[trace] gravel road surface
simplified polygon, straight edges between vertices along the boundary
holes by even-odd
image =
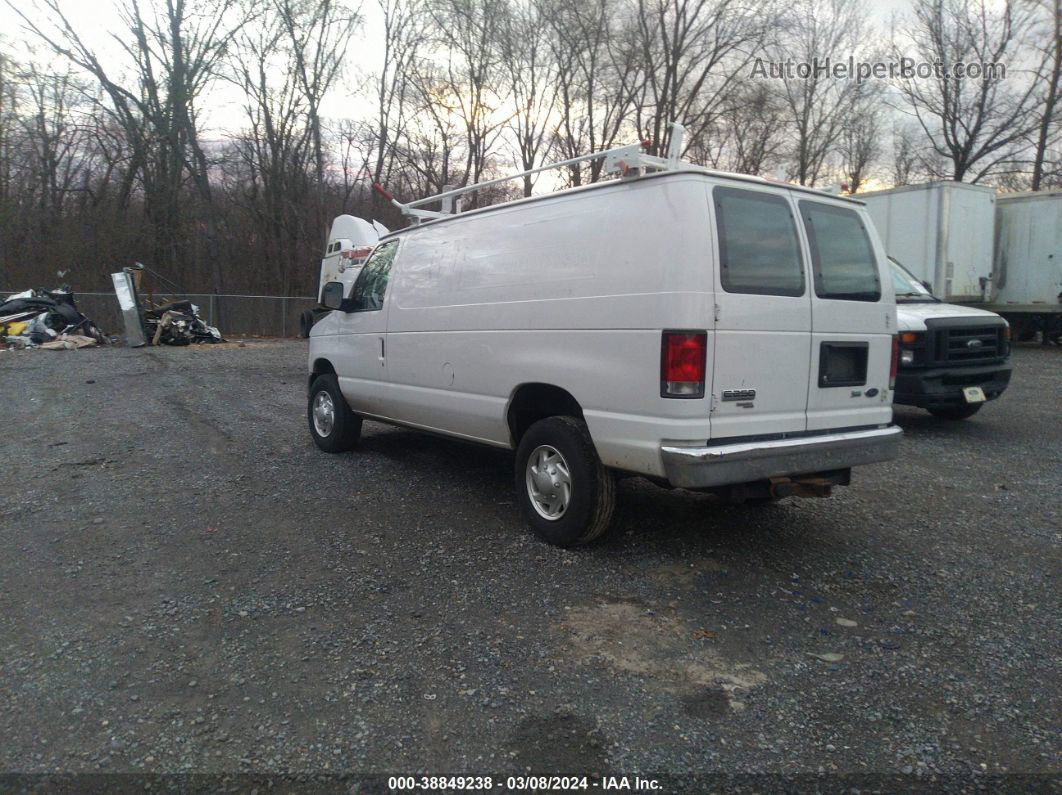
[[[856,470],[852,485],[826,500],[793,500],[769,507],[725,507],[704,495],[660,489],[640,479],[622,481],[614,533],[603,542],[573,552],[551,548],[528,535],[512,495],[512,455],[367,422],[360,451],[332,456],[315,449],[305,424],[305,343],[252,341],[203,348],[0,352],[3,481],[0,485],[0,771],[8,773],[577,774],[661,776],[667,791],[694,791],[741,774],[805,774],[826,788],[839,775],[895,775],[929,789],[1062,787],[1059,555],[1062,511],[1062,349],[1019,348],[1011,390],[970,421],[948,423],[916,410],[896,410],[906,434],[901,460]],[[769,778],[751,779],[753,788],[773,789]]]

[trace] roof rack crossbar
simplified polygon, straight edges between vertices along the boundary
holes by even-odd
[[[424,205],[436,202],[444,202],[466,194],[542,172],[571,166],[580,163],[603,158],[606,160],[605,173],[616,173],[624,177],[650,170],[663,171],[679,168],[684,127],[675,121],[671,125],[672,135],[668,158],[652,156],[643,152],[648,142],[624,146],[580,156],[522,171],[514,174],[444,191],[440,193],[406,203],[399,202],[379,184],[374,184],[374,188],[387,200],[416,223],[425,220],[449,217],[452,213],[419,209]]]

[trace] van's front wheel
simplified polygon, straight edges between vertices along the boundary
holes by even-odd
[[[559,546],[568,547],[587,543],[601,536],[608,528],[615,505],[615,483],[613,474],[600,462],[584,422],[571,417],[562,416],[543,419],[531,426],[523,436],[517,450],[515,479],[518,498],[535,533],[544,540]]]
[[[322,374],[315,378],[309,391],[308,408],[308,417],[310,432],[319,449],[332,453],[345,452],[354,448],[360,439],[362,420],[351,411],[340,389],[335,374]]]

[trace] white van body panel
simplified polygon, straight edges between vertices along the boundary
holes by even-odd
[[[759,181],[744,182],[693,169],[590,186],[471,212],[399,231],[380,242],[399,241],[383,311],[328,314],[311,331],[310,369],[322,358],[334,365],[341,389],[355,413],[502,447],[514,446],[506,417],[512,396],[525,384],[548,384],[567,390],[579,404],[600,460],[608,467],[665,478],[664,447],[695,460],[708,440],[798,434],[814,429],[884,426],[891,420],[888,374],[896,307],[880,243],[874,245],[882,291],[879,301],[823,301],[815,297],[806,238],[797,233],[806,279],[804,294],[795,298],[729,293],[721,289],[711,190],[719,184],[769,194],[786,202],[799,229],[800,198],[843,207],[871,226],[861,206],[825,195]],[[706,395],[685,400],[661,396],[661,341],[665,329],[707,333]],[[881,390],[871,399],[846,388],[820,389],[815,378],[818,339],[866,342],[869,349],[867,384]],[[724,391],[755,388],[757,397],[746,407],[721,399]]]
[[[659,426],[672,428],[676,438],[711,436],[708,406],[705,401],[676,401],[659,397],[660,318],[668,318],[673,328],[710,329],[712,316],[708,230],[703,183],[690,177],[622,184],[499,209],[404,234],[388,327],[388,362],[394,413],[417,426],[441,429],[460,428],[463,435],[501,446],[511,445],[505,410],[516,388],[525,383],[562,384],[580,404],[600,456],[608,465],[659,475]],[[683,230],[668,240],[666,251],[672,267],[651,267],[661,256],[662,243],[654,231],[665,227]]]
[[[388,410],[389,383],[387,378],[385,353],[386,308],[380,312],[352,313],[328,312],[313,327],[310,333],[313,356],[331,362],[336,371],[340,386],[351,408],[358,413],[380,415]]]
[[[989,299],[985,291],[992,273],[996,202],[995,192],[992,188],[950,181],[938,181],[925,184],[858,194],[857,198],[864,201],[886,251],[921,280],[931,283],[935,294],[947,301],[980,301]]]

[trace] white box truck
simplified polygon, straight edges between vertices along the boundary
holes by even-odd
[[[665,486],[714,491],[734,500],[768,501],[788,496],[826,496],[833,485],[847,485],[853,466],[894,458],[902,433],[892,422],[890,370],[897,357],[894,295],[885,254],[861,203],[809,189],[680,164],[675,150],[668,159],[647,156],[635,145],[577,159],[606,157],[607,171],[623,178],[456,214],[417,208],[483,187],[486,183],[397,206],[416,223],[380,239],[348,295],[338,281],[324,285],[323,301],[332,311],[317,321],[310,334],[307,416],[310,434],[322,451],[341,452],[357,446],[363,417],[516,451],[515,490],[530,526],[546,541],[565,546],[591,541],[607,529],[613,511],[615,474],[638,474]]]
[[[996,204],[994,189],[954,182],[937,182],[860,194],[889,255],[897,303],[897,326],[901,349],[894,402],[926,409],[939,418],[959,420],[973,416],[988,402],[1002,396],[1010,381],[1009,346],[1010,329],[1004,319],[986,308],[992,285],[994,231]]]
[[[1062,190],[999,195],[997,202],[996,247],[991,300],[986,307],[1004,316],[1010,323],[1017,339],[1028,340],[1040,332],[1042,343],[1062,343]]]
[[[996,204],[995,190],[991,188],[950,181],[937,182],[858,194],[877,229],[887,252],[921,280],[929,283],[934,294],[946,303],[986,302],[993,268],[993,251]]]

